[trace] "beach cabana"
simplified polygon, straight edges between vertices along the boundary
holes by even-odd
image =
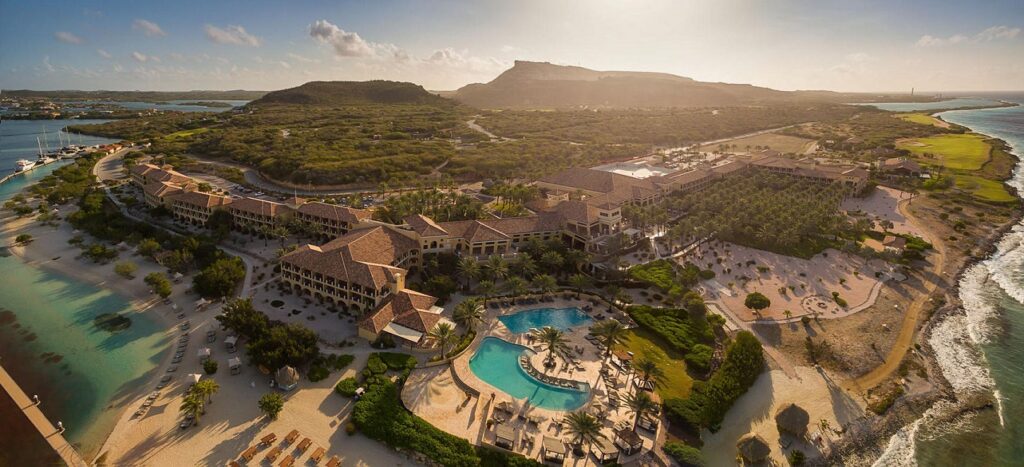
[[[237,336],[232,335],[225,338],[224,343],[228,353],[233,353],[237,350],[236,347],[238,339]]]
[[[510,450],[514,450],[517,434],[514,428],[508,425],[501,424],[496,425],[495,434],[495,445]]]
[[[805,436],[810,418],[808,412],[795,404],[789,403],[779,409],[776,413],[775,418],[778,429],[780,433],[786,433],[801,438]]]
[[[737,448],[740,455],[747,463],[756,463],[761,462],[768,458],[771,451],[770,447],[764,439],[757,435],[749,433],[742,437],[737,444]]]
[[[625,428],[627,429],[619,429],[614,431],[615,437],[615,443],[622,451],[627,456],[640,452],[644,448],[643,440],[636,432],[631,429]]]
[[[594,444],[592,450],[600,463],[603,463],[613,461],[617,461],[619,454],[619,450],[612,441],[606,438],[599,438]]]
[[[231,357],[233,358],[228,359],[228,364],[231,374],[237,374],[241,372],[241,362],[240,358],[236,357]]]
[[[209,301],[204,298],[201,298],[194,303],[194,307],[197,311],[201,309],[210,303]]]
[[[277,387],[285,391],[289,391],[297,387],[299,379],[299,375],[296,369],[290,366],[284,366],[275,372],[275,378]]]
[[[545,461],[548,461],[561,463],[565,461],[567,450],[563,441],[557,438],[543,436],[543,456]]]
[[[202,375],[197,373],[193,373],[186,376],[186,380],[191,384],[195,384],[199,382],[202,376]]]
[[[197,354],[200,361],[204,361],[210,358],[212,353],[210,348],[205,347],[198,350]]]

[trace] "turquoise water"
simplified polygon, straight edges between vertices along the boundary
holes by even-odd
[[[27,266],[18,257],[0,257],[0,348],[3,364],[28,394],[38,394],[43,402],[40,408],[52,421],[62,421],[67,429],[65,436],[87,456],[94,454],[116,422],[116,413],[104,410],[134,390],[155,371],[161,352],[169,347],[163,327],[144,314],[131,314],[132,324],[128,330],[113,334],[97,329],[92,319],[100,313],[126,313],[132,311],[131,304],[121,296],[59,274]],[[0,185],[0,204],[4,201],[67,162],[59,162],[39,168]],[[0,449],[18,449],[6,444],[11,441],[5,436],[0,436]],[[0,433],[12,425],[9,420],[0,420]],[[2,126],[8,133],[16,122],[5,121]],[[10,149],[8,138],[0,140],[4,149]]]
[[[1000,104],[997,100],[985,98],[969,97],[951,99],[933,102],[893,103],[883,103],[857,104],[860,105],[869,105],[884,110],[898,112],[905,112],[935,110],[955,108],[988,106]]]
[[[63,119],[59,120],[4,120],[0,127],[0,176],[14,172],[15,162],[20,159],[28,159],[33,160],[37,157],[38,149],[37,136],[44,147],[48,147],[52,150],[60,147],[59,140],[68,141],[69,135],[60,131],[66,126],[71,125],[95,123],[102,123],[109,120],[76,120]],[[117,140],[108,138],[79,135],[70,135],[71,141],[75,144],[79,144],[88,146],[116,142]],[[32,173],[41,171],[43,167],[32,171]]]
[[[530,350],[525,347],[494,337],[485,337],[470,361],[470,368],[477,377],[517,399],[528,399],[531,405],[554,410],[569,411],[577,409],[588,400],[588,392],[549,385],[541,382],[527,374],[519,365],[518,359],[521,354]]]
[[[592,322],[592,318],[578,308],[544,308],[528,310],[504,316],[497,318],[512,332],[518,334],[529,332],[531,328],[553,327],[564,331],[570,328],[587,325]]]

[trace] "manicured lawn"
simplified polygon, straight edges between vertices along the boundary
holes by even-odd
[[[210,130],[209,128],[203,127],[194,129],[178,131],[165,136],[166,139],[173,139],[182,138],[204,133]]]
[[[1016,199],[1006,190],[1004,185],[1000,182],[975,176],[963,175],[956,175],[956,185],[958,188],[970,191],[975,196],[986,201],[1001,202],[1012,202]]]
[[[622,347],[626,350],[634,353],[634,359],[645,358],[657,362],[666,374],[666,379],[655,388],[659,396],[664,400],[671,398],[684,398],[689,396],[693,381],[687,373],[683,355],[674,351],[656,335],[642,328],[638,328],[629,331]]]
[[[944,128],[948,126],[930,115],[922,113],[912,113],[908,114],[901,114],[897,116],[903,120],[926,125],[931,125]]]
[[[959,170],[979,170],[989,159],[991,147],[982,136],[975,134],[949,134],[909,140],[902,140],[897,142],[897,148],[908,150],[917,155],[922,156],[926,153],[931,154],[935,159],[924,159],[925,163],[940,164],[948,168]]]

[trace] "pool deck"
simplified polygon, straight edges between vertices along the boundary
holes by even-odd
[[[523,399],[517,399],[478,378],[470,368],[469,362],[485,337],[492,336],[537,350],[527,342],[526,334],[513,334],[496,317],[536,308],[557,308],[582,307],[590,303],[585,299],[581,300],[557,298],[553,301],[495,309],[488,307],[485,325],[469,348],[447,366],[418,369],[412,372],[403,389],[402,397],[406,407],[435,426],[475,444],[494,445],[496,429],[487,426],[487,421],[495,418],[495,408],[506,401],[514,407],[513,414],[505,424],[515,429],[519,439],[514,446],[513,451],[534,459],[540,458],[544,436],[569,439],[569,435],[557,423],[567,412],[531,406]],[[624,406],[610,411],[605,407],[609,389],[624,396],[631,391],[626,375],[613,371],[614,388],[610,388],[599,375],[603,356],[597,348],[584,338],[589,329],[582,325],[567,332],[570,349],[581,348],[583,353],[572,352],[582,370],[566,367],[560,358],[558,366],[546,373],[561,378],[587,382],[591,386],[590,399],[579,409],[594,413],[603,408],[604,415],[600,417],[606,428],[603,432],[613,440],[612,427],[617,424],[633,422],[632,414]],[[644,440],[645,451],[651,449],[658,434],[643,430],[637,430]],[[539,351],[530,358],[536,368],[543,368],[544,353]],[[579,465],[597,465],[595,458],[579,459]],[[526,417],[539,417],[542,421],[536,425],[527,424]],[[479,392],[479,397],[464,390],[463,384]],[[626,462],[644,454],[639,454],[628,458],[622,457],[619,462]],[[597,305],[594,310],[606,310],[607,306]],[[524,439],[534,440],[532,445],[524,445]],[[566,465],[574,460],[570,450]]]

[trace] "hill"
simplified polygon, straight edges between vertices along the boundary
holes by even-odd
[[[796,100],[840,100],[840,94],[822,91],[806,91],[789,92],[743,84],[715,83],[704,82],[666,73],[613,71],[598,71],[575,66],[564,66],[543,62],[516,61],[514,66],[487,84],[470,84],[459,89],[450,96],[463,103],[481,108],[537,109],[542,108],[651,108],[729,106]]]
[[[421,86],[406,82],[377,80],[364,82],[348,81],[319,81],[309,82],[297,87],[271,92],[251,103],[252,105],[271,104],[295,104],[325,106],[342,106],[376,104],[400,104],[445,105],[453,104],[449,100],[428,92]]]
[[[1,91],[4,97],[34,98],[57,100],[94,100],[117,101],[158,102],[177,100],[207,101],[212,100],[251,100],[261,98],[267,91],[230,90],[226,91],[203,90],[181,91],[116,91],[102,90],[92,91],[70,90],[41,91],[29,90],[5,90]]]

